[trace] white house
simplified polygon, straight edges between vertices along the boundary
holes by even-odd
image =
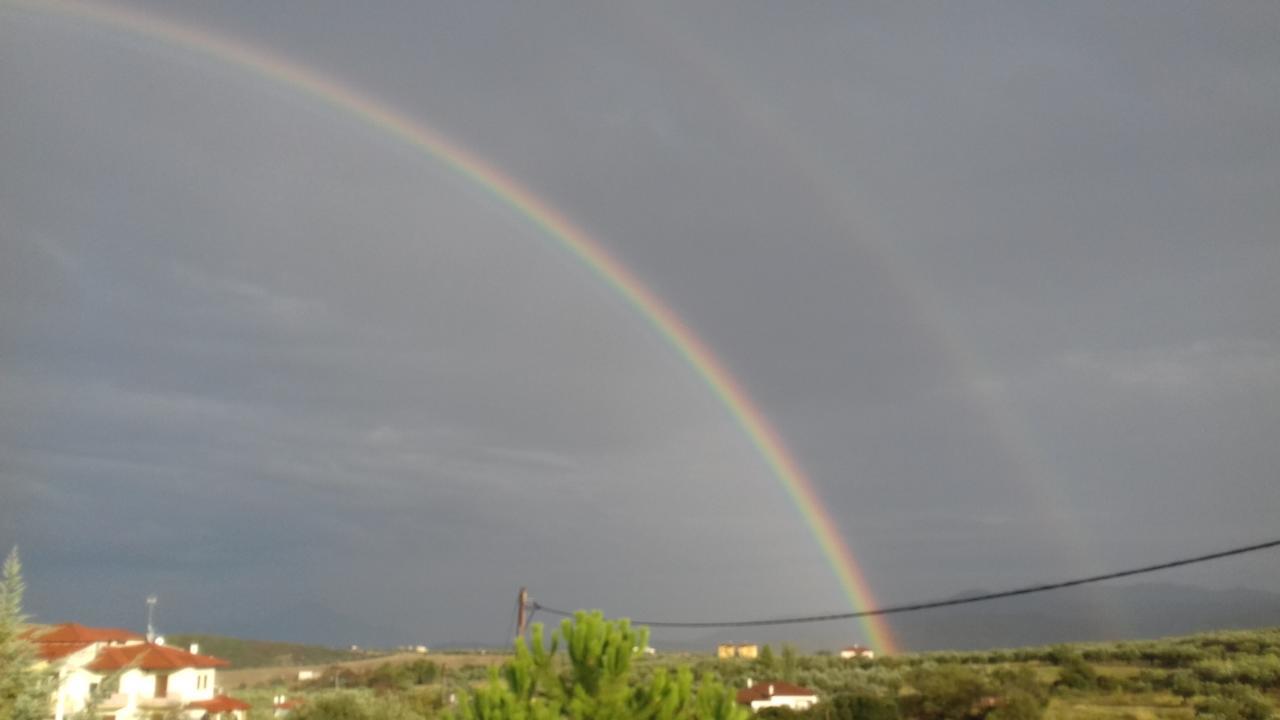
[[[748,677],[745,688],[739,690],[736,697],[738,704],[749,706],[753,712],[769,707],[785,707],[796,710],[805,710],[819,701],[816,691],[793,684],[780,681],[764,681],[757,683]]]
[[[52,700],[54,720],[61,720],[84,709],[93,697],[98,698],[97,713],[108,720],[142,720],[158,713],[177,713],[186,720],[227,717],[243,720],[249,705],[241,701],[216,694],[215,668],[228,664],[223,660],[198,653],[198,647],[184,650],[149,642],[142,636],[126,630],[86,627],[73,622],[60,625],[31,628],[24,636],[34,644],[39,662],[57,670],[58,686]]]
[[[853,645],[840,650],[840,657],[843,659],[848,659],[863,658],[870,659],[874,658],[874,652],[870,649],[860,645]]]

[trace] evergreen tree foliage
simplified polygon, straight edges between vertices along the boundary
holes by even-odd
[[[789,644],[784,644],[782,649],[781,668],[781,676],[784,681],[793,683],[796,682],[796,677],[798,664],[797,659],[797,652],[795,647]]]
[[[846,693],[838,693],[828,701],[820,703],[809,710],[808,716],[816,720],[896,720],[900,717],[897,705],[894,699],[870,693]]]
[[[35,668],[36,659],[32,645],[21,636],[26,618],[22,610],[22,599],[25,589],[18,552],[16,547],[7,555],[0,578],[0,720],[43,720],[49,713],[50,695],[53,690],[50,673]]]
[[[971,717],[990,692],[989,685],[982,674],[971,668],[960,665],[948,664],[932,668],[924,668],[914,671],[908,678],[908,683],[915,691],[902,699],[902,708],[906,716],[923,720],[961,720]]]
[[[913,691],[901,698],[900,708],[904,716],[921,720],[964,720],[982,718],[990,720],[1035,720],[1042,717],[1048,699],[1031,669],[1003,670],[987,673],[959,664],[946,664],[934,667],[924,666],[912,672],[907,680]]]
[[[758,657],[756,660],[756,666],[759,671],[765,675],[772,674],[775,666],[775,659],[774,654],[770,645],[766,644],[761,647]]]
[[[600,612],[578,612],[573,619],[566,619],[547,647],[542,625],[534,624],[530,643],[517,639],[514,659],[491,676],[490,683],[461,698],[456,716],[460,720],[550,720],[563,718],[575,720],[745,720],[749,714],[735,703],[733,693],[716,680],[704,677],[695,687],[692,671],[684,666],[673,673],[661,668],[643,682],[632,677],[632,661],[639,648],[647,646],[647,629],[634,630],[627,620],[607,621]],[[566,655],[562,659],[557,652],[562,645]]]

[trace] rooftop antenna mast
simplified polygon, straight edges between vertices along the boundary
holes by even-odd
[[[147,610],[147,622],[146,637],[148,642],[155,642],[156,634],[154,624],[154,611],[157,601],[156,595],[151,595],[146,598]]]

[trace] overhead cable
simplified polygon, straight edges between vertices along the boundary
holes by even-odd
[[[1280,538],[1260,543],[1157,564],[1085,577],[1024,587],[1003,591],[924,602],[903,604],[874,609],[814,615],[747,620],[705,621],[661,621],[633,619],[634,624],[653,627],[692,628],[748,627],[823,622],[882,615],[897,614],[990,601],[997,599],[1039,593],[1126,577],[1141,575],[1169,569],[1203,563],[1224,558],[1280,547]],[[532,600],[530,606],[533,610],[564,617],[573,617],[573,612],[549,607]]]

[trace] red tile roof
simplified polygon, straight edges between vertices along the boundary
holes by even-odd
[[[93,628],[74,623],[65,623],[57,625],[28,626],[19,636],[35,644],[37,657],[50,661],[64,658],[95,643],[118,643],[139,642],[145,639],[142,636],[127,630],[112,628]]]
[[[90,646],[90,643],[76,643],[72,642],[62,643],[45,643],[41,642],[35,644],[36,653],[39,658],[46,661],[61,659]]]
[[[738,704],[749,704],[754,701],[767,700],[772,697],[779,696],[817,696],[816,691],[804,687],[781,681],[760,681],[754,683],[752,687],[744,688],[738,691],[736,696]]]
[[[238,711],[246,711],[251,709],[251,705],[243,701],[223,695],[218,695],[209,700],[188,703],[187,708],[203,709],[210,713],[217,714]]]
[[[107,647],[103,648],[88,668],[95,671],[108,671],[135,668],[145,670],[173,670],[185,668],[205,668],[229,665],[226,661],[215,657],[191,653],[177,648],[147,643],[134,645]]]
[[[146,640],[144,636],[125,629],[111,628],[93,628],[74,623],[65,623],[57,625],[29,629],[24,635],[35,643],[78,643],[105,642],[137,642]]]

